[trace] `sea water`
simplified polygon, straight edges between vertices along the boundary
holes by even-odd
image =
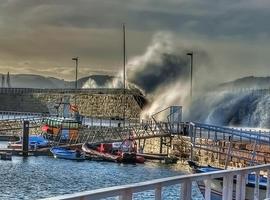
[[[177,169],[172,165],[159,164],[159,163],[146,162],[146,164],[136,164],[136,165],[89,161],[80,162],[67,160],[57,159],[48,156],[32,157],[24,158],[14,156],[12,161],[0,161],[0,200],[9,200],[16,199],[29,200],[55,196],[64,194],[96,189],[138,182],[185,174],[182,170]],[[170,200],[180,199],[180,185],[177,185],[163,188],[163,198]],[[154,199],[154,191],[147,191],[133,195],[135,200],[147,200]],[[200,194],[193,184],[193,199],[202,199]]]

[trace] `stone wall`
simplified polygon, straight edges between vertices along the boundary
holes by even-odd
[[[9,111],[28,112],[40,112],[45,113],[49,111],[47,107],[46,103],[42,102],[32,94],[0,94],[0,110],[3,111]]]
[[[75,104],[75,101],[79,109],[80,114],[87,116],[96,117],[123,118],[124,109],[124,105],[126,105],[126,111],[125,118],[139,118],[140,114],[142,110],[142,107],[146,100],[143,96],[129,91],[124,95],[116,89],[116,92],[112,91],[107,92],[108,90],[101,91],[68,93],[46,92],[16,93],[6,94],[0,93],[0,110],[3,111],[33,112],[45,112],[56,113],[55,105],[59,104],[64,99],[68,99],[71,104]],[[138,101],[143,99],[143,102]]]
[[[89,94],[85,93],[73,94],[67,94],[63,95],[54,93],[55,94],[47,94],[42,93],[38,94],[35,94],[35,97],[40,100],[43,104],[45,103],[50,111],[51,112],[55,112],[54,105],[60,102],[64,98],[69,99],[70,104],[75,104],[75,101],[79,109],[80,114],[87,116],[96,117],[122,118],[123,118],[124,109],[124,105],[126,105],[126,109],[125,114],[126,118],[139,118],[142,110],[138,103],[135,99],[133,95],[129,94],[124,95],[118,94]]]

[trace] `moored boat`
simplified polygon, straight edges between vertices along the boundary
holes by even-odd
[[[53,117],[48,117],[43,119],[43,124],[41,128],[44,133],[45,134],[46,134],[49,139],[53,140],[57,139],[62,141],[64,142],[69,141],[73,141],[77,139],[78,135],[79,129],[81,126],[81,122],[79,121],[75,118]]]
[[[41,135],[30,135],[29,138],[29,149],[35,149],[39,148],[48,147],[49,143],[50,142]],[[13,149],[21,149],[22,147],[22,139],[21,137],[19,141],[11,142],[9,142],[7,147]]]
[[[223,178],[216,178],[218,179],[213,179],[211,182],[211,199],[215,200],[219,200],[222,199],[223,182]],[[205,166],[199,165],[193,161],[188,161],[188,163],[190,167],[194,173],[207,173],[223,170],[225,169],[214,167],[209,165]],[[246,186],[246,200],[252,200],[254,197],[254,190],[256,182],[256,175],[257,174],[251,173],[247,175]],[[260,198],[258,199],[262,200],[265,199],[267,183],[267,178],[264,176],[260,175],[259,178],[259,188]],[[203,181],[198,181],[197,183],[200,190],[203,195],[204,195],[205,191],[205,185]],[[233,180],[234,186],[236,189],[235,185],[236,181],[236,177],[235,176]],[[235,196],[236,192],[234,190],[233,193],[233,198],[231,199],[236,199]]]
[[[80,161],[85,160],[85,155],[82,151],[78,149],[74,150],[68,149],[61,147],[52,147],[50,150],[52,154],[53,154],[55,158],[65,159],[72,160],[76,160]]]
[[[86,143],[82,145],[82,150],[90,156],[98,157],[103,160],[108,161],[122,163],[144,163],[145,161],[144,157],[140,156],[137,155],[136,143],[132,140],[131,139],[127,139],[122,142],[111,143],[107,143],[93,144]]]

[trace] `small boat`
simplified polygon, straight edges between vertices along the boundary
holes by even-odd
[[[222,199],[222,193],[223,187],[222,189],[223,182],[222,184],[223,180],[222,178],[216,178],[211,181],[211,199],[213,199],[217,200]],[[225,169],[214,167],[210,165],[205,166],[199,165],[193,161],[188,161],[188,163],[190,167],[194,173],[205,173],[223,170]],[[254,190],[256,182],[256,174],[252,173],[251,173],[247,175],[246,190],[246,199],[253,199],[254,195]],[[267,180],[268,179],[264,176],[260,175],[259,180],[259,186],[260,200],[263,200],[266,194]],[[205,191],[205,186],[203,182],[204,181],[198,181],[197,183],[200,190],[203,195],[204,195]],[[233,191],[233,199],[236,199],[235,196],[236,191]],[[233,181],[235,186],[236,181],[236,177],[235,176]]]
[[[12,153],[4,152],[0,152],[0,160],[12,160]]]
[[[82,146],[82,150],[91,157],[92,157],[96,158],[97,157],[101,159],[101,160],[114,162],[123,163],[144,163],[145,161],[144,157],[140,156],[137,155],[136,144],[133,139],[127,139],[122,142],[108,143],[93,144],[85,143]]]
[[[210,165],[204,166],[200,165],[199,166],[196,162],[189,160],[187,161],[189,165],[193,172],[194,173],[204,173],[217,171],[222,170],[224,169],[220,168],[213,167]]]
[[[30,135],[29,138],[29,149],[35,149],[39,148],[48,147],[49,143],[50,142],[41,135]],[[19,141],[11,142],[9,142],[7,147],[11,149],[21,149],[22,147],[23,140],[21,137]]]
[[[54,156],[56,158],[72,160],[76,160],[79,161],[85,160],[85,154],[78,149],[74,150],[67,149],[62,147],[52,147],[50,150]]]

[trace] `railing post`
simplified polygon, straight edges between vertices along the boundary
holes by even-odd
[[[161,184],[159,184],[156,186],[155,193],[155,200],[161,200],[162,198],[162,189]]]
[[[211,200],[211,180],[207,179],[204,181],[205,187],[205,200]]]
[[[238,175],[237,174],[236,187],[236,198],[234,199],[241,200],[245,200],[245,196],[246,182],[245,175],[246,174],[242,173]]]
[[[255,181],[254,196],[254,200],[259,200],[259,183],[260,173],[258,170],[255,175]]]
[[[187,200],[191,200],[191,195],[192,197],[191,193],[192,194],[191,190],[192,182],[189,180],[185,180],[184,183],[183,182],[181,186],[182,186],[181,192],[182,198],[180,199]]]
[[[267,172],[267,187],[266,194],[266,198],[270,198],[270,169],[268,169]]]
[[[232,178],[233,180],[233,175],[229,174],[230,175],[225,175],[227,176],[223,177],[223,187],[222,196],[222,200],[230,200],[232,199],[233,189]]]
[[[131,189],[127,188],[129,189],[126,189],[124,190],[119,198],[119,200],[132,200],[132,193]]]

